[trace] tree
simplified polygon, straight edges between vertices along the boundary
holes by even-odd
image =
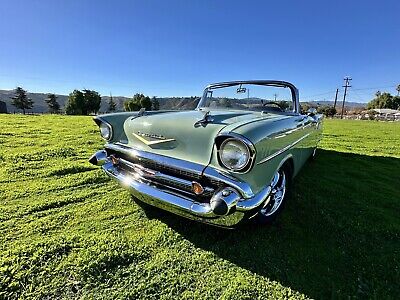
[[[99,93],[95,91],[91,90],[84,89],[83,91],[75,90],[71,93],[69,95],[68,101],[66,107],[66,113],[72,115],[87,115],[91,113],[96,114],[100,108],[101,102],[101,97]]]
[[[393,109],[395,109],[400,110],[400,96],[397,96],[393,97]]]
[[[89,113],[95,114],[99,111],[101,103],[101,97],[99,93],[93,90],[84,89],[83,91],[85,102],[84,108],[83,110],[83,114],[86,115],[91,114]]]
[[[129,100],[124,102],[124,109],[127,111],[138,111],[142,108],[144,108],[147,110],[151,110],[152,104],[152,102],[149,97],[138,93],[134,95],[132,99]]]
[[[125,111],[139,111],[141,107],[140,105],[141,104],[136,101],[132,99],[128,100],[124,102],[124,107]]]
[[[378,115],[376,114],[378,113],[373,110],[368,110],[367,112],[369,121],[370,120],[374,120],[376,115]]]
[[[60,109],[60,106],[58,102],[57,101],[57,96],[54,94],[48,94],[47,99],[46,97],[45,101],[48,105],[50,113],[59,113]]]
[[[308,113],[306,112],[311,108],[316,108],[309,103],[307,102],[303,102],[305,103],[300,103],[300,109],[302,114]]]
[[[67,105],[66,104],[65,110],[66,114],[71,115],[82,115],[83,113],[83,108],[85,105],[85,101],[84,96],[82,92],[78,90],[74,90],[73,92],[69,94]]]
[[[159,102],[156,97],[153,97],[151,101],[152,103],[152,110],[157,111],[155,110],[159,110],[160,106]]]
[[[111,94],[110,95],[110,96],[108,104],[108,112],[114,112],[116,109],[116,104],[113,100],[113,98]]]
[[[34,102],[29,98],[27,96],[27,91],[23,89],[21,88],[23,87],[17,87],[15,90],[15,94],[12,98],[11,96],[12,101],[12,105],[13,105],[18,109],[22,109],[23,113],[24,115],[26,110],[27,109],[32,109],[33,105]]]
[[[367,105],[367,109],[371,109],[378,108],[378,109],[382,108],[395,109],[399,109],[400,107],[400,96],[393,96],[389,93],[385,92],[381,93],[379,90],[375,95],[375,98],[368,103]]]
[[[221,98],[219,99],[218,100],[218,106],[226,108],[232,108],[232,101],[227,98]]]
[[[331,106],[322,106],[317,108],[317,112],[323,114],[328,117],[333,117],[337,112],[335,108]]]
[[[142,94],[141,96],[142,96],[140,100],[140,103],[141,107],[146,109],[147,110],[151,110],[152,106],[152,103],[149,97]]]

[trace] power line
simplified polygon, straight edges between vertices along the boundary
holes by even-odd
[[[352,88],[352,91],[361,91],[374,90],[386,88],[394,88],[398,86],[394,84],[392,85],[384,85],[375,87],[361,88],[355,88],[357,89]],[[331,94],[335,93],[335,90],[331,91],[316,94],[304,96],[301,97],[302,99],[311,98],[319,96],[328,95],[326,94]]]
[[[361,96],[356,92],[355,91],[353,88],[352,91],[358,100],[362,102],[363,101],[362,96]]]
[[[369,88],[364,88],[352,89],[352,91],[357,90],[355,91],[366,90],[375,90],[385,88],[391,88],[396,87],[396,85],[393,85],[389,86],[384,86]]]
[[[335,93],[335,90],[331,91],[323,93],[313,95],[305,96],[300,97],[303,99],[308,98],[312,98],[317,96],[321,96],[329,94],[331,94]]]

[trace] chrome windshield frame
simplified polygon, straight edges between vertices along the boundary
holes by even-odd
[[[249,80],[247,81],[235,81],[215,83],[208,85],[205,89],[202,97],[198,104],[196,109],[206,108],[204,104],[206,100],[208,91],[211,89],[223,88],[243,84],[248,84],[268,86],[274,87],[289,88],[291,92],[293,105],[293,113],[300,113],[299,95],[299,91],[294,85],[290,83],[285,81],[269,80]]]

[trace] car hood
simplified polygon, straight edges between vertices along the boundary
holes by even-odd
[[[228,111],[210,111],[209,116],[213,121],[202,126],[195,127],[194,124],[204,118],[204,111],[189,111],[169,112],[130,117],[124,122],[124,130],[127,137],[129,146],[145,151],[189,161],[204,165],[209,163],[213,147],[215,136],[225,127],[229,125],[240,124],[244,124],[253,120],[270,118],[275,115],[262,115],[261,113],[238,111]]]

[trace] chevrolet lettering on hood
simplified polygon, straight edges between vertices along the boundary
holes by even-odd
[[[306,162],[316,154],[316,148],[322,134],[322,116],[312,109],[304,113],[300,111],[299,96],[297,88],[289,82],[273,80],[253,80],[216,83],[207,86],[195,110],[177,111],[146,111],[142,108],[139,112],[114,113],[96,116],[94,120],[99,127],[101,136],[106,140],[105,148],[95,153],[89,160],[92,164],[101,166],[105,173],[131,192],[133,200],[145,210],[160,209],[169,211],[178,215],[217,226],[232,227],[245,223],[271,224],[282,210],[290,192],[291,182]]]
[[[133,133],[134,136],[139,140],[145,144],[150,146],[152,145],[169,142],[174,141],[176,140],[172,138],[168,139],[161,135],[144,133],[143,133],[139,131],[137,133]]]

